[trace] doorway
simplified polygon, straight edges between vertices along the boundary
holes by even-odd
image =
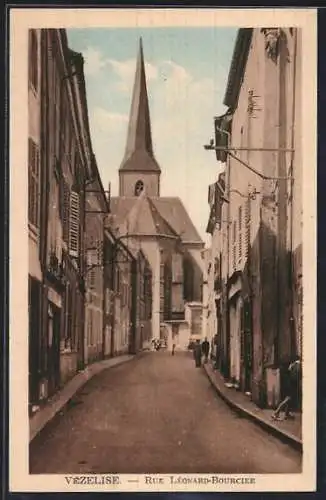
[[[60,385],[60,329],[61,309],[56,306],[51,302],[49,302],[48,307],[48,357],[47,355],[48,363],[48,396],[53,395],[58,389]]]
[[[29,278],[28,289],[29,325],[29,404],[32,405],[38,403],[39,397],[39,383],[40,361],[40,302],[41,298],[40,289],[40,283],[36,280],[30,277]]]
[[[240,385],[241,365],[241,319],[242,301],[240,296],[237,293],[230,301],[229,315],[230,319],[230,377],[233,382]]]
[[[242,324],[241,325],[242,347],[242,389],[246,392],[251,393],[252,387],[252,332],[251,309],[250,300],[245,300],[243,303],[241,317]]]

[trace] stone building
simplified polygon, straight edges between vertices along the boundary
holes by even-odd
[[[109,210],[108,202],[97,167],[95,156],[93,156],[93,178],[86,184],[85,235],[86,266],[85,271],[85,285],[86,289],[85,300],[84,351],[85,364],[104,358],[103,331],[104,278],[103,263],[104,237],[104,222]]]
[[[125,155],[119,169],[119,196],[111,199],[111,204],[114,226],[119,232],[119,237],[125,239],[131,247],[141,249],[148,260],[152,271],[152,334],[158,339],[164,330],[168,331],[171,339],[172,325],[175,337],[180,332],[185,330],[185,302],[202,302],[202,266],[201,251],[204,245],[180,199],[176,197],[160,197],[160,183],[161,169],[154,155],[151,132],[151,128],[142,42],[140,42],[132,99]],[[162,330],[162,322],[165,326]]]
[[[214,344],[216,339],[217,329],[216,299],[216,292],[214,284],[215,279],[214,268],[216,265],[216,259],[213,254],[213,248],[216,248],[214,244],[203,251],[204,269],[203,292],[203,320],[202,337],[207,338],[210,343],[211,349],[211,354],[214,354]]]
[[[85,201],[85,182],[92,177],[92,152],[89,130],[82,56],[69,49],[65,30],[44,29],[39,31],[30,30],[29,35],[29,201],[30,243],[30,272],[32,280],[30,287],[30,315],[29,334],[30,356],[30,403],[34,404],[51,395],[75,373],[84,363],[84,277],[85,255],[84,249]],[[37,274],[38,286],[34,279]]]
[[[225,174],[221,173],[215,183],[209,186],[208,193],[208,200],[210,211],[206,232],[211,235],[210,249],[207,249],[208,254],[207,265],[207,333],[211,340],[214,358],[219,354],[216,360],[221,369],[223,361],[221,355],[221,349],[223,337],[223,322],[222,322],[224,307],[222,292],[223,291],[221,270],[222,262],[223,235],[222,230],[223,221],[222,220],[222,206],[225,187]]]
[[[29,317],[29,401],[33,403],[39,400],[39,373],[41,369],[41,335],[40,306],[42,294],[43,272],[41,249],[41,235],[45,229],[41,224],[41,207],[44,191],[44,178],[41,174],[40,152],[41,146],[41,73],[42,69],[41,52],[41,30],[30,30],[28,36],[28,123],[28,220],[29,254],[28,297]]]
[[[221,272],[223,315],[220,353],[223,373],[244,391],[248,392],[257,404],[274,406],[279,399],[281,386],[280,367],[294,356],[301,355],[302,306],[302,193],[301,116],[301,34],[300,29],[239,29],[234,50],[224,101],[228,109],[225,115],[215,118],[216,146],[234,148],[229,154],[217,149],[217,159],[225,163],[225,192],[220,204],[221,226],[215,229],[222,256]]]
[[[104,233],[104,305],[103,328],[103,349],[105,358],[121,354],[136,354],[148,346],[151,336],[152,275],[149,263],[142,251],[136,251],[131,249],[115,235],[107,226]]]

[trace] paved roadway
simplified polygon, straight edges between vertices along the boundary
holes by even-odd
[[[215,393],[202,369],[196,369],[190,355],[178,352],[174,357],[164,351],[146,354],[122,365],[104,371],[89,381],[66,409],[33,441],[30,451],[30,473],[39,473],[203,473],[300,473],[301,463],[300,454],[270,435],[255,424],[236,415]]]

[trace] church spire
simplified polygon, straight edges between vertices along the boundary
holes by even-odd
[[[160,168],[154,157],[153,150],[151,130],[150,116],[147,89],[142,39],[140,38],[134,85],[133,90],[128,129],[125,155],[122,163],[120,167],[120,171],[151,171],[160,172]]]

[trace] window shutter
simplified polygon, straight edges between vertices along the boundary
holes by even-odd
[[[87,252],[88,278],[87,280],[89,289],[95,289],[96,283],[96,267],[91,267],[97,265],[97,253],[96,249],[88,249]]]
[[[80,209],[80,205],[79,194],[73,190],[70,194],[69,220],[69,251],[70,255],[74,257],[78,257],[79,253],[79,229]]]
[[[62,181],[61,188],[62,186],[61,193],[61,213],[63,229],[63,240],[67,243],[68,243],[69,237],[69,221],[70,199],[70,192],[68,184],[66,183],[64,179]]]
[[[34,141],[29,137],[28,146],[28,180],[29,184],[28,187],[28,215],[29,221],[37,228],[39,224],[39,154],[38,147]]]

